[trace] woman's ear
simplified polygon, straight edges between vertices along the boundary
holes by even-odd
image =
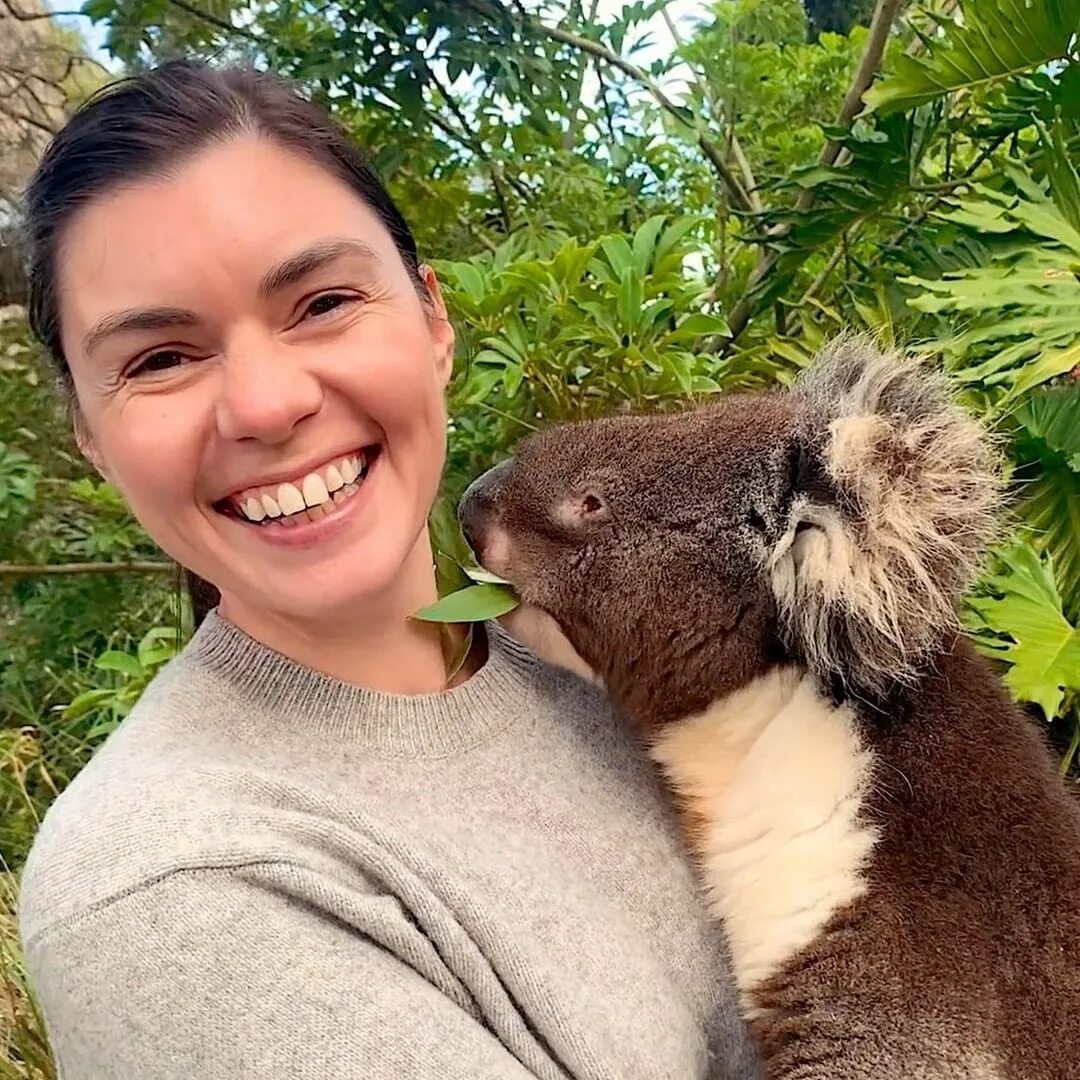
[[[85,419],[77,404],[73,406],[72,417],[73,434],[78,448],[84,457],[90,462],[101,477],[107,481],[111,479],[107,468],[100,454]]]
[[[453,370],[455,339],[455,331],[447,313],[439,282],[434,270],[428,264],[422,264],[419,268],[420,275],[429,297],[428,318],[433,340],[438,374],[443,387],[449,383]]]

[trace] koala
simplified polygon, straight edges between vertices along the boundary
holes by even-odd
[[[674,414],[617,417],[556,427],[531,437],[466,492],[458,512],[480,563],[513,583],[524,603],[518,622],[546,657],[600,683],[636,729],[666,778],[710,907],[726,936],[739,998],[772,1080],[1078,1080],[1080,1072],[1075,1026],[1080,1010],[1080,809],[1061,784],[1040,734],[1008,697],[995,672],[961,633],[955,609],[997,527],[1001,497],[997,459],[979,426],[951,401],[943,377],[865,338],[846,336],[828,345],[789,390],[727,397]]]

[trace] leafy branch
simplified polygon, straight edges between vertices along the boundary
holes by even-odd
[[[520,15],[520,20],[524,27],[533,32],[591,55],[622,72],[645,89],[664,110],[688,127],[695,129],[697,143],[724,184],[734,204],[744,212],[755,212],[755,204],[742,182],[729,165],[721,148],[696,126],[687,109],[674,103],[645,71],[603,44],[559,27],[553,27],[530,15]]]
[[[902,4],[902,0],[877,0],[868,38],[861,59],[834,123],[836,129],[850,130],[864,96],[880,66],[890,31]],[[731,338],[718,342],[718,347],[727,351],[747,328],[754,313],[754,296],[760,283],[773,272],[780,258],[779,252],[773,247],[764,251],[750,276],[743,296],[734,307],[729,318]],[[817,163],[822,167],[832,166],[837,162],[842,146],[834,137],[825,142]],[[815,188],[805,187],[795,203],[795,214],[804,214],[813,207],[817,196]],[[790,231],[790,226],[782,226],[774,230],[770,238],[774,241],[781,239]],[[803,260],[809,257],[811,251],[807,250],[802,253]]]

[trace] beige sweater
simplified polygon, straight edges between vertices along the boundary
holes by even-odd
[[[594,690],[540,663],[493,626],[489,660],[466,684],[446,694],[412,697],[378,694],[324,677],[277,654],[212,614],[183,654],[155,680],[134,711],[49,812],[25,870],[20,918],[26,957],[65,1080],[284,1080],[288,1078],[470,1080],[687,1080],[756,1076],[734,1003],[718,933],[707,923],[664,796],[648,764]]]

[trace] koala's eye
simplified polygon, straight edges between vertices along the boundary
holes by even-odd
[[[755,531],[764,532],[767,530],[767,525],[763,516],[757,509],[752,507],[749,512],[748,519],[749,524]]]
[[[581,508],[583,516],[594,516],[600,513],[604,509],[604,505],[601,499],[595,493],[587,493],[582,497]]]

